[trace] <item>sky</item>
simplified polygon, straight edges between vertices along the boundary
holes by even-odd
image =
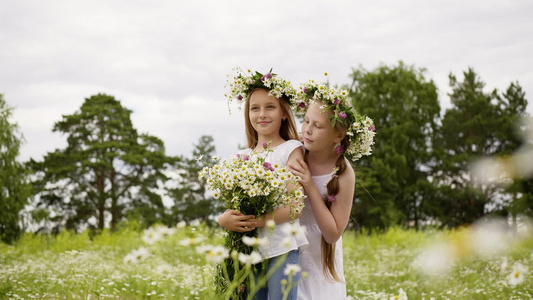
[[[131,117],[136,130],[161,138],[165,143],[167,155],[192,156],[193,147],[203,134],[214,136],[217,155],[225,157],[234,154],[245,141],[243,114],[234,108],[229,115],[227,101],[224,95],[227,76],[235,66],[264,73],[270,70],[297,85],[310,79],[323,80],[327,71],[331,85],[349,84],[352,70],[362,67],[370,71],[382,65],[395,66],[401,61],[416,68],[426,68],[425,77],[437,84],[442,111],[450,107],[448,77],[451,73],[462,79],[462,73],[471,66],[485,83],[487,93],[495,88],[503,90],[516,80],[522,86],[530,103],[528,113],[533,113],[533,2],[529,0],[497,1],[488,0],[454,1],[357,1],[315,1],[311,0],[259,1],[40,1],[0,1],[0,92],[13,111],[12,123],[17,123],[25,141],[21,148],[20,161],[40,160],[49,152],[66,147],[66,136],[52,131],[53,125],[67,115],[77,113],[85,99],[102,92],[114,96],[125,107],[133,111]]]

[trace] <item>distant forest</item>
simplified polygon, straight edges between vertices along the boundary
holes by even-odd
[[[377,132],[372,155],[352,163],[357,176],[350,228],[358,230],[381,230],[391,226],[452,228],[471,223],[485,215],[506,216],[516,224],[517,217],[533,215],[533,173],[515,157],[533,157],[532,122],[528,113],[526,96],[518,82],[511,82],[506,90],[485,90],[485,84],[471,67],[459,76],[449,74],[451,107],[441,114],[437,88],[433,81],[424,77],[425,71],[401,62],[393,66],[382,66],[370,71],[360,68],[354,69],[350,76],[352,82],[343,86],[348,92],[354,108],[373,119]],[[54,124],[53,130],[66,136],[68,146],[46,154],[42,161],[16,162],[24,136],[10,119],[13,109],[0,94],[0,235],[3,242],[13,242],[26,230],[35,229],[41,232],[56,232],[62,229],[78,231],[88,229],[98,232],[107,227],[116,231],[127,220],[136,220],[144,229],[158,222],[171,226],[181,221],[204,220],[210,225],[223,208],[205,188],[205,183],[198,179],[198,173],[204,166],[215,163],[212,157],[216,155],[213,136],[203,135],[196,144],[190,157],[166,155],[163,141],[155,136],[138,133],[131,121],[132,112],[111,95],[99,94],[87,97],[79,110],[63,117]],[[471,165],[484,157],[499,163],[486,165],[480,174],[471,172]],[[493,180],[486,181],[489,172]],[[170,207],[163,202],[173,202]]]

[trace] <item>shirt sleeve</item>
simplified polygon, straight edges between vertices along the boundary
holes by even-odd
[[[305,149],[303,145],[300,141],[296,140],[288,140],[285,144],[285,152],[284,150],[285,155],[284,159],[285,163],[285,165],[288,161],[290,155],[295,149],[300,148],[303,154],[304,152],[305,154]]]

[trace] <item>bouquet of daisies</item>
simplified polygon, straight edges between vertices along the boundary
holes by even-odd
[[[265,154],[271,151],[267,145],[262,145],[266,148],[263,153],[250,157],[246,155],[238,155],[211,167],[206,167],[199,173],[199,178],[206,181],[208,189],[214,192],[214,197],[223,203],[226,208],[239,211],[246,215],[260,216],[273,211],[278,207],[284,205],[289,205],[291,212],[295,213],[302,210],[304,205],[294,206],[294,203],[303,203],[302,198],[305,197],[302,188],[297,185],[299,179],[286,168],[265,161]],[[257,228],[252,231],[242,233],[228,230],[225,239],[225,246],[236,253],[251,254],[255,247],[247,245],[244,241],[249,237],[257,237]],[[228,258],[225,262],[225,270],[218,270],[215,281],[222,291],[234,280],[234,268],[232,259]],[[289,191],[288,188],[291,184],[299,188]]]

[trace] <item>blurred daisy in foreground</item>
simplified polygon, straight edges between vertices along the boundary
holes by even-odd
[[[161,236],[163,237],[167,237],[173,235],[176,231],[176,229],[174,228],[170,228],[166,226],[157,226],[156,229]]]
[[[507,255],[523,237],[519,234],[515,234],[505,218],[482,218],[469,227],[455,232],[451,237],[446,237],[423,248],[420,253],[413,262],[413,266],[422,273],[429,275],[443,275],[449,273],[456,263],[463,259],[473,258],[486,259],[491,259],[495,258],[499,255]],[[507,258],[503,258],[500,268],[502,273],[507,273],[509,269]]]
[[[515,263],[512,271],[508,276],[508,280],[509,284],[514,286],[522,283],[525,279],[525,275],[528,271],[528,269],[523,265],[519,263]]]
[[[398,294],[399,295],[395,295],[391,297],[390,296],[390,300],[408,300],[408,298],[406,292],[401,288],[400,287]]]
[[[506,257],[504,257],[501,264],[500,265],[500,269],[501,273],[507,273],[509,269],[509,266],[508,261]]]
[[[288,276],[294,276],[300,272],[301,271],[301,267],[297,264],[287,264],[284,270],[284,274]]]
[[[274,220],[270,220],[266,221],[266,227],[270,229],[273,229],[276,225],[276,224]]]
[[[194,227],[198,227],[199,226],[201,222],[200,219],[196,219],[190,222],[190,226]]]
[[[257,237],[243,236],[242,239],[243,243],[247,245],[252,247],[256,247],[261,245],[265,245],[268,243],[268,239],[267,238],[263,238],[263,239]]]
[[[522,120],[520,128],[523,128],[522,134],[523,144],[512,154],[507,156],[491,157],[482,158],[474,162],[470,168],[472,176],[476,183],[481,184],[494,184],[503,186],[507,186],[512,183],[514,179],[526,179],[533,178],[533,153],[533,118],[529,117]]]
[[[424,249],[422,251],[417,257],[413,263],[416,269],[425,274],[432,275],[444,275],[449,273],[454,264],[457,259],[457,253],[455,248],[451,244],[443,242],[432,244]]]
[[[504,219],[491,218],[489,219],[484,219],[480,220],[473,225],[470,231],[470,243],[473,253],[484,258],[488,258],[501,253],[507,249],[512,239],[507,223]]]
[[[243,253],[239,253],[238,256],[238,260],[242,263],[246,265],[253,265],[262,262],[263,259],[259,253],[260,252],[252,251],[253,252],[248,255]]]
[[[204,240],[204,238],[202,237],[190,237],[185,239],[184,239],[179,242],[180,245],[185,246],[190,246],[199,244],[200,242]]]
[[[134,250],[133,250],[124,257],[124,262],[127,263],[137,263],[144,260],[148,257],[150,253],[149,252],[147,248],[141,247],[141,248]]]
[[[151,245],[158,241],[162,239],[162,237],[159,231],[157,231],[154,227],[150,227],[143,232],[142,240],[146,243]]]
[[[211,262],[214,263],[218,263],[225,259],[229,257],[229,250],[225,247],[218,245],[219,246],[206,245],[202,246],[196,247],[197,253],[206,255],[206,259]]]
[[[281,226],[283,226],[281,229],[283,232],[289,236],[293,236],[305,234],[305,226],[300,226],[299,223],[291,224],[292,223],[287,223]]]

